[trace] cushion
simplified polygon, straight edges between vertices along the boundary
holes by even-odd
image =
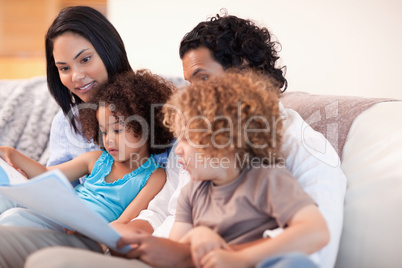
[[[54,116],[60,108],[53,99],[48,91],[45,77],[34,77],[29,79],[0,80],[0,98],[2,102],[0,108],[0,145],[14,147],[24,154],[44,164],[46,163],[48,156],[48,146],[50,127]]]
[[[303,92],[286,92],[281,96],[281,101],[286,108],[290,108],[297,111],[306,122],[315,130],[323,134],[335,149],[342,160],[343,147],[351,125],[356,116],[370,107],[377,103],[391,100],[389,99],[355,97],[349,96],[323,95],[316,95]]]
[[[351,127],[344,147],[343,154],[342,168],[348,180],[348,187],[345,199],[344,224],[336,267],[385,267],[389,268],[402,266],[402,234],[401,230],[402,224],[402,168],[402,101],[380,103],[375,105],[357,117]]]

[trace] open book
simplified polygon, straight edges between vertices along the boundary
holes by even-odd
[[[128,252],[129,246],[119,249],[116,248],[117,243],[121,236],[117,231],[108,224],[107,220],[88,207],[76,194],[71,184],[61,171],[57,170],[52,170],[35,177],[28,180],[21,174],[2,159],[0,159],[0,194],[5,196],[23,206],[39,213],[43,216],[68,229],[74,230],[119,252],[124,253]]]

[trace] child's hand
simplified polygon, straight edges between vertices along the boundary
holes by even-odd
[[[0,158],[1,158],[11,166],[15,167],[14,166],[11,160],[11,154],[14,149],[12,147],[4,146],[0,146]]]
[[[180,242],[183,243],[189,243],[191,246],[191,251],[194,264],[198,267],[201,267],[201,259],[207,254],[212,251],[216,249],[222,249],[231,251],[231,249],[224,240],[224,239],[215,232],[208,228],[203,226],[198,227],[194,228],[183,237]]]
[[[214,267],[219,268],[241,268],[254,266],[247,262],[247,258],[243,255],[241,251],[229,251],[222,249],[216,249],[208,253],[202,258],[200,262],[200,266],[204,268],[210,268]]]

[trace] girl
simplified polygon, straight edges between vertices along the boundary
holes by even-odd
[[[7,147],[0,147],[0,156],[16,168],[21,170],[30,178],[48,170],[56,168],[60,169],[70,181],[76,180],[82,176],[87,175],[85,182],[75,187],[76,194],[88,205],[110,222],[115,221],[126,223],[138,215],[141,210],[146,208],[149,202],[162,188],[166,180],[165,172],[155,161],[153,155],[165,149],[151,147],[151,142],[161,145],[171,143],[172,136],[164,126],[159,115],[161,108],[153,105],[165,103],[173,91],[173,85],[154,75],[144,70],[136,72],[128,72],[117,76],[109,82],[100,86],[98,91],[91,94],[93,98],[90,105],[78,106],[83,131],[88,139],[91,139],[103,146],[104,151],[87,152],[65,163],[47,168],[21,154],[13,148]],[[0,224],[15,225],[55,229],[55,224],[24,208],[13,208],[8,210],[0,216]],[[152,118],[152,114],[156,114],[156,118]]]
[[[178,202],[175,221],[170,235],[171,239],[190,245],[194,264],[198,267],[253,267],[267,257],[294,251],[310,254],[318,250],[328,243],[329,235],[325,221],[311,198],[303,190],[291,173],[284,168],[284,160],[280,153],[282,123],[278,103],[278,88],[265,78],[251,73],[243,74],[229,72],[219,78],[212,78],[206,81],[195,83],[167,102],[176,109],[165,108],[165,122],[179,139],[175,152],[179,158],[179,162],[190,174],[192,181],[182,189]],[[279,227],[285,227],[284,232],[275,238],[252,244],[263,237],[264,230],[271,230]],[[248,243],[248,248],[240,248],[232,245]]]

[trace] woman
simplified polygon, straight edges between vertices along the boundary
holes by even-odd
[[[50,92],[62,110],[55,117],[52,124],[50,136],[50,155],[47,165],[51,166],[66,162],[85,152],[100,149],[92,143],[88,143],[80,131],[79,120],[77,120],[79,105],[88,101],[90,94],[97,89],[98,85],[103,83],[115,75],[132,69],[129,63],[122,39],[112,24],[99,12],[92,8],[84,6],[76,6],[63,9],[50,26],[46,35],[46,43],[47,81]]]

